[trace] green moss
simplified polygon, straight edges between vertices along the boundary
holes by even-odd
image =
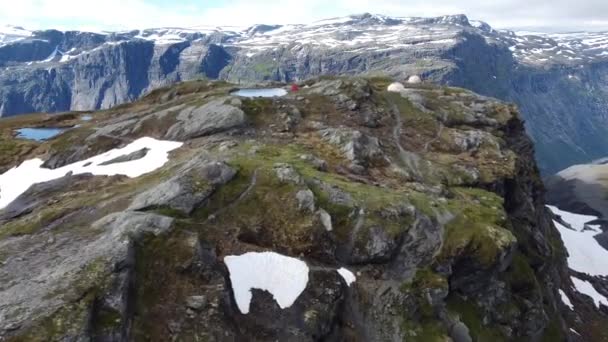
[[[277,68],[276,64],[267,62],[265,63],[260,63],[254,64],[252,68],[255,72],[264,76],[271,76],[276,69]]]
[[[367,80],[369,81],[370,85],[374,91],[381,92],[386,91],[386,90],[390,84],[394,82],[395,81],[391,78],[386,76],[375,76],[373,77],[369,77]]]
[[[539,290],[539,285],[534,271],[528,262],[527,258],[519,252],[514,255],[512,263],[506,274],[506,278],[510,286],[512,291],[522,293],[520,292]]]
[[[188,216],[187,214],[180,210],[165,206],[160,207],[150,210],[153,212],[160,215],[176,218],[187,218]]]
[[[37,144],[33,142],[24,140],[15,139],[11,137],[6,137],[2,136],[0,131],[0,174],[4,170],[16,166],[20,160],[21,157],[24,156],[35,148]]]
[[[502,198],[493,193],[481,189],[465,188],[452,188],[454,197],[448,201],[447,208],[455,217],[446,226],[445,242],[440,257],[444,259],[456,257],[462,254],[474,255],[482,265],[491,266],[502,252],[517,241],[515,237],[507,227],[506,214],[503,209]]]
[[[174,230],[171,234],[156,237],[150,234],[136,244],[136,273],[137,277],[135,315],[132,332],[134,340],[148,340],[152,338],[163,340],[168,339],[164,323],[182,314],[184,299],[191,294],[193,290],[197,288],[194,284],[197,280],[182,270],[189,266],[194,254],[196,240],[192,241],[190,233],[180,230]]]
[[[401,328],[405,333],[407,337],[405,341],[420,342],[444,342],[448,340],[447,330],[440,322],[436,321],[415,322],[411,321],[403,321]]]
[[[116,330],[120,328],[122,324],[122,315],[118,311],[111,309],[102,309],[96,316],[93,324],[94,328],[93,334],[97,335],[101,335],[106,332],[111,332]]]
[[[257,126],[266,126],[273,121],[273,115],[275,112],[274,103],[272,99],[266,98],[253,98],[251,99],[243,99],[241,108],[246,114],[254,123]]]
[[[483,315],[475,304],[467,301],[455,294],[453,294],[448,298],[447,303],[448,311],[453,315],[457,316],[469,329],[470,336],[472,337],[473,341],[485,341],[498,342],[507,340],[503,333],[495,326],[488,326],[483,323]]]
[[[55,206],[44,209],[36,214],[32,214],[5,224],[0,230],[0,239],[8,237],[27,235],[33,234],[63,216],[66,212],[65,208]]]
[[[417,311],[419,312],[419,316],[427,320],[435,318],[435,311],[430,302],[428,294],[430,290],[442,290],[447,291],[448,287],[448,282],[446,278],[436,273],[429,267],[417,270],[415,277],[411,282],[405,283],[401,286],[401,291],[414,296],[417,304]]]
[[[448,289],[448,283],[446,278],[433,271],[432,269],[427,267],[422,269],[417,270],[416,274],[412,283],[411,282],[411,287],[418,289],[425,289],[429,288],[434,289]]]
[[[549,342],[562,341],[566,340],[564,336],[561,328],[559,324],[559,320],[555,317],[549,321],[548,325],[544,330],[541,342]]]

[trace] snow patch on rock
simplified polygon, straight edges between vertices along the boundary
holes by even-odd
[[[356,277],[351,271],[347,269],[342,267],[336,271],[340,274],[345,281],[347,285],[348,286],[349,286],[356,281]]]
[[[586,295],[592,298],[597,308],[599,308],[601,304],[608,306],[608,299],[598,292],[595,289],[591,283],[587,281],[581,280],[575,277],[571,277],[573,283],[575,287],[578,292]]]
[[[178,142],[157,140],[149,137],[143,137],[122,148],[112,150],[91,158],[55,169],[42,168],[44,161],[37,158],[25,161],[20,165],[0,175],[0,209],[5,207],[26,191],[31,185],[49,181],[63,177],[70,173],[75,175],[89,173],[95,175],[102,175],[106,176],[123,175],[134,178],[153,171],[163,166],[168,160],[169,152],[180,147],[184,143]],[[106,162],[141,150],[148,149],[147,153],[141,159],[103,165]]]
[[[569,255],[568,260],[568,264],[571,269],[580,272],[595,276],[608,276],[608,251],[601,246],[594,237],[599,232],[594,230],[585,229],[587,223],[598,218],[593,216],[575,214],[561,210],[553,206],[547,206],[553,213],[561,217],[563,220],[571,225],[573,230],[555,221],[554,222],[561,236]]]
[[[224,261],[228,268],[234,296],[239,310],[244,314],[248,314],[252,297],[251,289],[258,289],[267,291],[272,294],[281,309],[289,308],[297,299],[306,287],[309,279],[309,269],[306,263],[298,259],[286,256],[273,252],[249,252],[238,256],[225,256]]]
[[[567,305],[571,310],[574,310],[574,307],[571,301],[565,292],[561,289],[559,290],[560,296],[561,298],[563,303]]]

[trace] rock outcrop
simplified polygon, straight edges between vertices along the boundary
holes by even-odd
[[[462,89],[408,83],[396,92],[386,91],[394,79],[376,78],[311,79],[299,92],[276,98],[230,98],[233,85],[222,82],[192,81],[157,91],[132,104],[93,113],[94,118],[46,142],[30,143],[12,137],[14,126],[25,121],[0,121],[0,149],[18,151],[0,165],[5,170],[28,158],[41,157],[58,165],[99,154],[144,136],[184,141],[163,167],[137,178],[72,175],[33,186],[0,213],[0,341],[90,340],[329,341],[475,341],[500,340],[603,341],[608,317],[575,291],[569,291],[574,310],[560,300],[560,291],[570,283],[565,250],[544,203],[543,189],[531,142],[515,107]],[[237,304],[233,289],[238,286],[223,258],[270,251],[307,263],[306,285],[290,305],[277,304],[277,294],[254,288],[246,315]],[[29,126],[45,126],[46,115],[23,116]],[[56,115],[52,124],[74,122],[74,115]],[[255,277],[273,276],[272,283],[280,288],[281,278],[259,269]],[[285,131],[285,113],[300,113]],[[114,160],[114,168],[144,152]]]

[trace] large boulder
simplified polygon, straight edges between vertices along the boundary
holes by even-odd
[[[180,212],[184,214],[189,214],[204,201],[220,186],[225,184],[234,178],[236,171],[225,163],[214,160],[208,160],[203,157],[192,160],[184,166],[177,175],[142,193],[136,196],[129,208],[131,210],[141,210],[163,208],[169,208]]]
[[[243,126],[247,122],[245,113],[239,108],[230,104],[226,104],[228,98],[219,98],[211,101],[199,107],[187,107],[181,110],[176,119],[177,121],[174,125],[170,127],[165,136],[166,139],[173,140],[185,140],[208,135],[225,131],[234,128]]]

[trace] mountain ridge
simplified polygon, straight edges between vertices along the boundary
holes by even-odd
[[[482,94],[518,104],[537,148],[541,169],[548,175],[569,166],[604,157],[608,134],[604,119],[608,112],[606,79],[608,74],[608,53],[605,33],[553,35],[519,35],[510,31],[499,31],[482,22],[470,21],[463,15],[432,18],[392,18],[386,16],[366,14],[323,21],[307,25],[258,25],[248,28],[230,28],[202,27],[191,29],[155,29],[126,31],[105,34],[51,31],[36,31],[0,46],[0,116],[31,112],[53,112],[107,108],[136,99],[154,89],[174,82],[201,78],[222,79],[237,83],[268,81],[296,82],[326,74],[386,75],[406,80],[410,75],[419,75],[431,82],[467,88]]]

